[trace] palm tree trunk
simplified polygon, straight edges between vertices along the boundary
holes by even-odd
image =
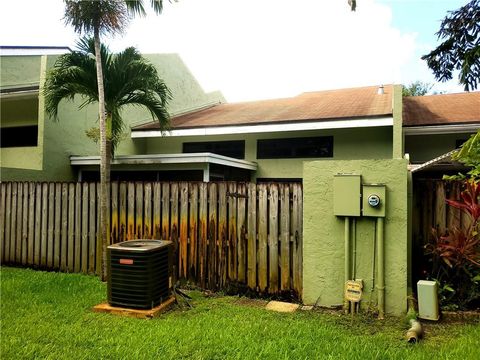
[[[94,31],[94,39],[97,77],[99,108],[100,134],[100,220],[100,237],[102,258],[101,273],[101,277],[102,281],[105,281],[107,277],[107,244],[108,240],[107,235],[108,223],[109,225],[108,216],[109,182],[110,172],[110,157],[107,150],[106,118],[104,92],[104,88],[102,62],[100,50],[100,37],[98,27],[96,27]]]

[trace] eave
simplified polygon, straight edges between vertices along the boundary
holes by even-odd
[[[192,136],[224,135],[231,134],[267,133],[274,132],[283,132],[313,130],[340,129],[353,128],[362,128],[388,126],[393,126],[393,116],[384,116],[386,117],[371,118],[331,120],[321,121],[314,121],[302,122],[298,121],[285,123],[247,125],[196,127],[197,128],[178,128],[163,132],[159,130],[132,130],[131,137],[134,138],[169,137]]]

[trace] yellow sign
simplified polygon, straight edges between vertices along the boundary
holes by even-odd
[[[362,296],[362,292],[363,286],[362,281],[356,281],[350,280],[346,282],[345,287],[345,299],[352,302],[358,302],[361,300]]]

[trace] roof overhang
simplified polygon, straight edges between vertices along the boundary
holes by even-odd
[[[255,171],[258,165],[254,162],[233,158],[211,153],[183,153],[181,154],[159,154],[137,155],[125,155],[115,156],[111,163],[113,165],[159,165],[166,164],[170,165],[183,164],[215,164]],[[70,156],[70,162],[72,166],[83,166],[100,165],[100,156]]]
[[[478,131],[480,128],[480,118],[478,123],[464,124],[439,125],[431,126],[426,126],[404,127],[403,130],[405,135],[424,135],[441,134],[464,133],[470,133]]]
[[[72,51],[69,47],[63,46],[0,46],[0,56],[18,56],[53,55],[58,55],[67,53]]]
[[[0,89],[0,99],[14,99],[16,100],[26,98],[38,97],[39,93],[39,86],[37,83],[36,85],[16,87],[12,87]]]
[[[387,117],[336,120],[299,122],[300,121],[285,123],[245,125],[225,126],[215,126],[196,128],[187,128],[183,129],[179,128],[163,132],[159,130],[138,130],[132,129],[131,138],[143,138],[160,137],[164,136],[169,137],[192,136],[224,135],[231,134],[265,133],[274,132],[283,132],[309,130],[317,130],[355,128],[363,127],[361,128],[388,126],[393,126],[393,116],[385,116]]]
[[[429,170],[440,165],[444,167],[450,168],[454,168],[463,167],[460,163],[452,160],[452,155],[459,149],[455,149],[426,162],[421,164],[409,164],[408,169],[413,173],[425,170]]]

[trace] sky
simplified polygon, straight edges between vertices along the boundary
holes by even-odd
[[[417,80],[434,84],[432,91],[450,93],[463,91],[456,78],[446,83],[437,83],[421,57],[440,44],[435,34],[447,12],[463,6],[468,0],[357,0],[357,11],[351,12],[346,0],[180,0],[169,2],[164,0],[164,11],[159,17],[149,12],[146,18],[133,19],[124,35],[103,39],[113,52],[135,45],[142,53],[178,53],[206,92],[221,90],[228,102],[233,102],[294,96],[303,92],[394,83],[407,85]],[[63,22],[63,0],[18,0],[2,2],[0,15],[0,45],[67,46],[74,48],[78,35]]]

